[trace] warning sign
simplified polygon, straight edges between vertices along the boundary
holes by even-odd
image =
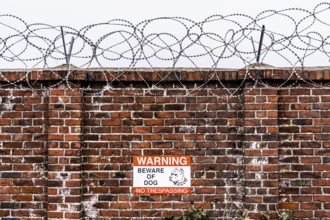
[[[133,193],[136,194],[190,194],[191,190],[191,169],[190,165],[191,165],[189,156],[135,156],[133,162]]]

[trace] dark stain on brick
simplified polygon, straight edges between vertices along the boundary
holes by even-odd
[[[21,178],[21,173],[11,172],[5,172],[1,174],[1,177],[4,178]]]

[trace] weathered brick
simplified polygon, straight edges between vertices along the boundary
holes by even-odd
[[[2,111],[0,143],[1,164],[0,195],[1,207],[0,216],[6,218],[9,214],[18,219],[28,219],[31,213],[37,218],[75,219],[99,217],[109,219],[149,219],[182,214],[192,199],[198,205],[205,201],[204,207],[209,215],[214,219],[221,215],[210,205],[217,199],[223,199],[227,188],[234,202],[241,202],[246,206],[257,207],[260,211],[271,210],[275,216],[276,207],[290,210],[295,219],[319,219],[328,217],[330,176],[329,147],[329,93],[327,89],[313,88],[310,84],[298,83],[290,87],[276,88],[271,79],[283,80],[289,71],[251,71],[251,77],[267,77],[272,87],[265,88],[261,85],[255,85],[247,80],[235,96],[229,97],[227,91],[218,85],[212,73],[200,71],[178,71],[169,74],[165,71],[130,72],[119,77],[123,82],[101,93],[82,93],[80,81],[90,83],[92,88],[98,90],[104,87],[105,75],[111,79],[120,72],[112,71],[104,73],[97,71],[92,73],[81,71],[73,74],[70,88],[63,82],[51,87],[45,92],[39,89],[29,90],[2,88],[0,94],[3,103],[9,102],[8,95],[13,94],[13,108],[10,112],[0,106]],[[192,194],[183,196],[175,195],[131,195],[132,177],[132,159],[133,155],[190,155],[192,159]],[[214,74],[222,79],[231,81],[224,85],[234,88],[235,77],[241,72],[220,71]],[[56,74],[66,77],[67,72],[42,72],[32,74],[42,80],[61,80]],[[159,79],[160,75],[168,78],[156,89],[149,89],[142,81],[142,77],[152,84]],[[324,72],[317,71],[311,72],[305,71],[298,74],[319,78],[324,76]],[[178,78],[184,79],[185,89],[175,83]],[[213,78],[209,83],[201,82],[211,74]],[[278,197],[284,197],[289,200],[281,204]],[[7,74],[10,79],[16,79],[17,73],[15,77]],[[204,85],[196,89],[195,84]],[[250,215],[256,218],[257,212]],[[135,82],[131,85],[124,81]],[[240,182],[245,178],[245,183]]]

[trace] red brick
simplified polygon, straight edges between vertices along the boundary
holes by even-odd
[[[13,200],[18,201],[32,201],[32,195],[15,195],[14,197],[13,195]]]
[[[8,210],[0,210],[0,217],[5,217],[10,215],[10,211]]]
[[[281,203],[280,205],[279,203],[279,208],[282,209],[291,209],[295,210],[298,209],[299,205],[298,203]]]
[[[222,208],[227,188],[235,202],[241,202],[247,207],[253,203],[261,211],[269,210],[276,211],[279,196],[284,196],[289,200],[279,205],[280,208],[291,210],[293,217],[311,219],[328,217],[330,168],[329,161],[329,115],[327,111],[330,105],[328,89],[316,88],[302,82],[289,87],[276,88],[271,79],[287,80],[291,71],[277,70],[251,71],[251,76],[256,79],[266,77],[272,89],[246,81],[233,97],[229,97],[227,91],[218,85],[217,76],[226,81],[224,85],[232,90],[236,90],[235,79],[244,77],[245,71],[219,71],[214,74],[205,70],[173,72],[144,70],[139,72],[123,73],[119,70],[87,72],[81,70],[70,73],[69,80],[86,81],[94,91],[82,92],[82,83],[72,81],[70,89],[65,82],[59,83],[60,77],[66,77],[67,71],[43,71],[28,73],[39,80],[53,80],[52,87],[45,92],[39,88],[32,90],[21,90],[17,87],[13,91],[13,110],[3,112],[0,122],[1,160],[0,201],[2,201],[0,215],[7,218],[8,210],[2,206],[18,207],[8,212],[28,219],[31,213],[38,218],[90,218],[84,213],[80,214],[83,204],[92,204],[92,210],[101,218],[112,219],[151,218],[160,219],[164,216],[181,215],[192,199],[198,205],[207,202],[203,207],[212,217],[222,216],[210,205],[218,198],[220,202],[213,207]],[[192,155],[192,195],[132,195],[132,158],[136,155]],[[315,82],[328,75],[330,70],[316,71],[300,71],[301,77],[311,77]],[[105,84],[106,76],[111,81],[117,76],[120,83],[114,83],[112,88],[98,93]],[[166,77],[158,89],[148,89],[141,77],[151,84],[159,81],[160,77]],[[6,103],[11,92],[10,87],[3,87],[0,91],[2,103]],[[19,74],[23,76],[25,72],[10,72],[5,75],[14,80]],[[182,78],[185,89],[177,83],[175,75]],[[75,212],[65,211],[67,207],[76,208]],[[244,183],[237,181],[242,177],[246,178]],[[195,85],[204,85],[196,90]],[[253,161],[257,161],[256,165],[248,164]],[[47,204],[47,214],[43,204]],[[206,81],[211,74],[211,81]],[[251,216],[258,216],[251,212]]]

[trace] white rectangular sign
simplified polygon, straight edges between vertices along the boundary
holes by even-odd
[[[135,156],[133,160],[133,193],[136,194],[190,194],[191,190],[191,164],[189,156]]]

